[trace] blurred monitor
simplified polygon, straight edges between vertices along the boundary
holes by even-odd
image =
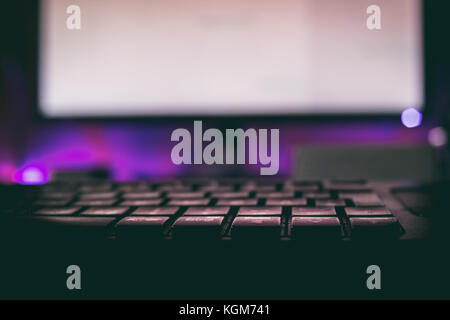
[[[366,25],[368,7],[375,2],[370,0],[149,0],[42,0],[40,13],[39,108],[46,117],[68,117],[249,115],[397,114],[409,107],[421,109],[424,105],[423,41],[422,36],[422,4],[420,0],[377,0],[376,4],[381,7],[381,30],[369,30]],[[66,26],[67,8],[75,2],[81,9],[81,30],[69,30]]]

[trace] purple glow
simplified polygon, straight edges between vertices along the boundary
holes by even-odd
[[[46,171],[44,168],[36,166],[29,166],[25,168],[24,168],[16,173],[14,177],[15,182],[28,185],[43,184],[47,183],[49,179]]]
[[[12,182],[15,169],[13,165],[6,163],[4,164],[0,164],[0,183],[8,183]]]
[[[422,122],[423,117],[421,112],[414,108],[408,108],[402,112],[401,119],[402,122],[405,127],[410,128],[415,128],[420,126]]]
[[[438,127],[431,129],[428,134],[428,139],[430,144],[435,147],[441,147],[445,146],[448,142],[447,133],[445,129],[441,127]]]
[[[52,125],[37,129],[30,138],[25,155],[17,162],[10,159],[12,152],[2,154],[4,149],[0,150],[0,180],[7,183],[12,182],[27,184],[47,183],[51,172],[70,169],[81,170],[100,168],[112,169],[112,178],[122,181],[152,178],[176,177],[191,173],[199,169],[192,166],[177,166],[172,163],[170,156],[171,151],[170,134],[177,126],[159,126],[143,124],[119,124],[102,125]],[[284,125],[281,129],[282,139],[280,139],[280,175],[290,174],[295,165],[293,153],[296,147],[305,144],[368,144],[375,145],[388,143],[392,144],[418,142],[435,144],[437,140],[433,130],[433,142],[429,141],[428,130],[408,130],[400,128],[397,121],[379,123],[321,124]],[[265,123],[249,123],[246,127],[261,128],[270,127]],[[247,166],[248,173],[258,175],[259,166]]]

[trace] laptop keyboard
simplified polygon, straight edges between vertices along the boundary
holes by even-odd
[[[39,187],[29,198],[31,205],[18,212],[45,228],[46,232],[59,231],[65,235],[99,235],[108,239],[125,240],[129,239],[188,240],[211,241],[217,240],[250,241],[327,239],[334,240],[351,240],[363,238],[386,239],[399,237],[402,229],[397,219],[385,206],[381,198],[363,181],[335,181],[313,182],[277,181],[253,181],[246,179],[225,179],[221,180],[182,180],[153,183],[140,182],[130,183],[53,183]]]

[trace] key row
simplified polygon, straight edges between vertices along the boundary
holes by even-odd
[[[262,197],[258,195],[254,198],[231,198],[225,197],[219,198],[215,197],[209,198],[166,198],[128,199],[93,199],[82,198],[74,200],[72,199],[46,199],[35,201],[33,206],[65,206],[69,205],[78,206],[111,206],[115,205],[126,206],[156,206],[160,205],[177,206],[206,206],[212,204],[222,206],[255,206],[259,205],[274,206],[303,206],[332,207],[343,206],[370,207],[383,206],[383,202],[375,195],[359,195],[346,197],[341,194],[339,199],[311,198],[312,197],[302,198],[290,198]]]
[[[69,216],[77,214],[83,216],[120,216],[126,214],[140,216],[171,216],[180,213],[181,207],[168,207],[140,207],[135,209],[128,207],[93,207],[85,209],[81,207],[43,208],[33,212],[33,215],[48,216]],[[227,206],[217,206],[213,207],[189,207],[181,214],[191,216],[224,216],[230,213],[231,207]],[[237,215],[266,216],[281,216],[284,209],[280,206],[273,207],[242,207],[237,209]],[[316,208],[300,207],[291,207],[289,211],[294,216],[337,216],[336,209],[331,207]],[[343,209],[347,216],[392,216],[390,210],[384,207],[376,207],[374,208],[345,208]]]
[[[146,182],[124,183],[117,184],[110,182],[88,183],[52,183],[44,186],[40,189],[45,192],[107,192],[112,191],[129,192],[166,191],[170,192],[174,191],[183,192],[197,191],[212,192],[255,191],[269,192],[276,191],[310,191],[312,192],[321,190],[352,191],[369,191],[370,189],[365,181],[337,181],[307,182],[284,180],[274,181],[266,180],[258,181],[245,178],[239,179],[224,179],[218,180],[209,179],[201,181],[175,180],[176,181],[156,182],[152,183]]]
[[[76,217],[40,217],[39,222],[46,227],[45,234],[52,234],[47,231],[56,231],[67,236],[77,234],[85,237],[89,235],[105,236],[107,230],[112,231],[117,240],[138,239],[150,239],[155,240],[174,239],[207,241],[225,239],[249,241],[263,241],[281,239],[295,239],[336,240],[347,238],[364,238],[387,239],[399,236],[399,224],[395,217],[350,217],[348,228],[342,225],[338,217],[321,217],[293,216],[287,229],[281,216],[238,216],[230,223],[225,216],[182,216],[175,220],[167,216],[128,216],[117,221],[113,218],[101,217],[90,218],[78,216]]]

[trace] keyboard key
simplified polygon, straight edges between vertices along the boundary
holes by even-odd
[[[283,190],[287,191],[287,190],[291,191],[314,192],[319,190],[319,186],[316,184],[298,184],[294,182],[286,182],[283,186]]]
[[[256,206],[258,201],[258,199],[222,199],[217,202],[218,207],[219,206]]]
[[[117,196],[117,192],[104,192],[100,193],[84,193],[80,194],[79,198],[83,200],[94,200],[111,199],[115,198]]]
[[[116,232],[118,240],[135,239],[162,239],[164,236],[164,232],[166,227],[166,223],[170,217],[150,217],[130,216],[124,218],[117,223],[116,228]]]
[[[53,183],[49,184],[48,184],[41,187],[42,193],[53,193],[66,192],[75,193],[77,190],[78,189],[76,185],[70,183],[66,183],[57,185]]]
[[[325,181],[324,183],[324,187],[326,190],[339,191],[355,191],[360,192],[364,191],[365,192],[372,191],[368,186],[366,182],[364,181]]]
[[[166,197],[170,198],[181,199],[191,199],[204,198],[205,194],[204,192],[169,192]]]
[[[220,193],[231,192],[235,189],[234,188],[233,186],[220,186],[214,185],[212,186],[203,186],[199,188],[200,191],[205,192]]]
[[[228,192],[224,193],[220,192],[221,193],[213,193],[211,194],[211,198],[226,199],[235,199],[248,198],[249,196],[249,192]]]
[[[346,206],[345,200],[339,199],[341,200],[335,200],[327,199],[329,200],[323,199],[317,199],[316,202],[316,206],[319,207],[331,207],[342,206]]]
[[[44,192],[39,195],[40,200],[41,199],[64,199],[69,199],[75,196],[75,193],[73,192]]]
[[[355,206],[360,207],[362,206],[367,207],[372,207],[383,206],[383,203],[376,193],[340,193],[339,196],[340,199],[351,199],[355,205]]]
[[[204,217],[196,216],[194,217],[181,217],[177,219],[173,225],[174,228],[189,227],[189,228],[202,227],[215,227],[220,226],[223,220],[223,217]]]
[[[123,199],[150,199],[159,198],[161,194],[160,192],[134,192],[130,193],[124,193],[122,196]]]
[[[72,215],[80,209],[79,207],[63,207],[61,208],[44,208],[39,210],[34,213],[34,215],[46,215],[50,216],[59,215]]]
[[[67,200],[40,200],[33,202],[34,207],[35,206],[50,206],[59,207],[66,206],[71,201]]]
[[[248,191],[267,192],[275,191],[276,189],[276,185],[257,185],[249,184],[251,185],[246,184],[248,185],[242,185],[240,189],[243,190]]]
[[[304,198],[315,199],[329,199],[331,195],[327,192],[305,192],[303,195]]]
[[[269,206],[306,206],[307,204],[307,199],[298,198],[294,198],[292,199],[267,199],[266,201],[266,205]]]
[[[35,221],[46,224],[48,226],[66,227],[73,228],[80,228],[82,232],[84,228],[105,228],[111,224],[114,220],[114,218],[98,217],[85,217],[77,216],[75,217],[41,217],[35,218]]]
[[[175,214],[179,209],[179,207],[142,207],[137,209],[130,215],[135,216],[170,216]]]
[[[392,214],[390,210],[386,208],[347,208],[345,209],[347,216],[351,217],[354,216],[360,216],[365,217],[370,216],[368,217],[377,216],[392,216]]]
[[[233,240],[255,241],[268,240],[272,240],[279,239],[281,235],[281,217],[238,217],[234,219],[231,230],[231,236]]]
[[[157,190],[163,192],[167,191],[168,192],[176,192],[174,191],[181,192],[190,192],[192,191],[192,187],[191,186],[177,185],[165,185],[157,187]]]
[[[117,187],[118,190],[125,192],[131,192],[129,193],[138,192],[149,192],[151,188],[151,187],[148,183],[144,182],[137,182],[135,183],[120,183]]]
[[[322,208],[309,208],[296,207],[292,208],[292,215],[295,216],[336,216],[336,212],[334,208],[330,207]]]
[[[318,239],[340,239],[342,235],[342,231],[340,223],[338,217],[300,217],[296,216],[292,218],[291,227],[291,235],[292,239],[307,239],[311,238]]]
[[[180,238],[192,240],[197,240],[220,239],[222,235],[222,227],[223,217],[199,216],[191,216],[189,217],[181,217],[176,220],[173,226],[172,230],[172,234],[175,239]]]
[[[160,205],[163,201],[163,199],[151,199],[147,200],[126,200],[120,203],[122,204],[119,205],[124,206],[155,206]]]
[[[134,216],[130,216],[122,219],[117,223],[116,227],[143,227],[153,229],[151,228],[157,229],[161,231],[164,224],[168,221],[169,217],[144,217]]]
[[[375,239],[379,240],[388,239],[392,239],[399,236],[400,233],[399,226],[397,219],[390,217],[384,217],[360,218],[350,217],[351,231],[351,239]]]
[[[187,211],[183,214],[186,216],[223,216],[228,214],[230,208],[228,207],[192,207],[187,209]]]
[[[168,186],[168,187],[179,186],[183,186],[182,181],[178,179],[176,180],[167,179],[163,179],[159,181],[153,181],[151,182],[155,184],[159,187]]]
[[[182,185],[191,185],[202,186],[217,185],[216,181],[212,180],[208,178],[185,178],[181,180]]]
[[[104,208],[99,207],[95,208],[89,208],[81,213],[82,216],[118,216],[124,214],[130,208],[126,207],[116,207]]]
[[[211,200],[212,199],[207,198],[205,199],[178,199],[170,200],[168,204],[170,206],[204,206],[208,205]]]
[[[118,200],[82,200],[74,203],[75,206],[110,206],[114,205],[117,201]]]
[[[89,185],[85,185],[81,186],[79,190],[82,192],[104,192],[108,191],[112,189],[112,184],[108,183],[106,184],[101,184],[95,185],[97,184]]]
[[[280,207],[241,207],[238,212],[238,216],[280,216],[282,212],[282,208]]]
[[[88,239],[98,239],[105,240],[112,235],[110,226],[114,219],[115,218],[99,217],[82,217],[78,216],[74,217],[73,216],[59,217],[48,217],[40,216],[33,219],[34,226],[33,229],[34,232],[40,232],[42,237],[60,241],[65,240],[81,240],[85,241]]]
[[[294,196],[294,192],[258,192],[256,195],[257,198],[267,198],[274,199],[293,198]]]

